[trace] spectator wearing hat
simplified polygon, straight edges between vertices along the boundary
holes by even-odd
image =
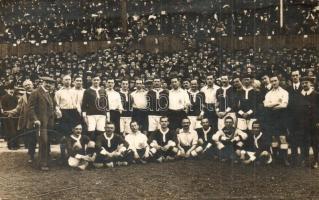
[[[16,150],[19,149],[19,144],[17,136],[17,130],[18,120],[11,115],[8,116],[8,113],[9,115],[8,111],[10,111],[15,108],[18,104],[18,99],[16,95],[14,95],[14,88],[13,84],[9,84],[5,86],[5,88],[6,94],[2,97],[1,101],[1,105],[4,113],[7,117],[3,120],[3,125],[5,136],[5,138],[7,142],[8,149],[12,150]]]
[[[48,131],[52,130],[54,123],[54,114],[55,104],[54,99],[50,96],[50,92],[54,86],[55,80],[49,77],[41,77],[43,82],[41,86],[40,86],[31,93],[29,98],[28,105],[29,116],[27,124],[27,129],[31,129],[35,127],[38,129],[39,155],[39,165],[41,170],[45,171],[49,170],[48,166],[50,149],[48,136]]]
[[[28,149],[28,153],[30,157],[28,161],[28,162],[32,162],[34,161],[34,157],[36,145],[36,136],[35,132],[31,129],[27,129],[27,121],[29,113],[28,112],[28,103],[30,95],[34,88],[33,84],[31,80],[28,79],[23,82],[23,86],[25,90],[25,91],[21,98],[19,99],[17,107],[12,110],[8,111],[9,117],[12,116],[19,116],[18,124],[17,129],[19,131],[23,134],[26,141],[27,146],[26,146]]]

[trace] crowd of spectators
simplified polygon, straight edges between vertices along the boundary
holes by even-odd
[[[317,0],[293,0],[285,1],[284,12],[284,26],[280,29],[279,1],[271,0],[245,0],[241,1],[225,0],[177,0],[173,1],[163,0],[132,0],[127,2],[128,28],[128,36],[138,40],[147,35],[162,34],[176,35],[185,38],[194,38],[199,39],[218,36],[244,36],[290,34],[292,35],[315,34],[319,32],[319,6]],[[28,1],[17,0],[13,1],[1,1],[0,6],[0,18],[5,27],[4,34],[0,38],[0,42],[18,42],[73,41],[108,40],[123,37],[123,33],[120,16],[121,8],[120,1],[114,0],[97,0],[91,1],[81,0],[77,1],[71,0],[66,1],[58,0],[32,0]]]
[[[134,34],[135,38],[138,36],[157,34],[171,34],[180,36],[183,38],[192,38],[201,39],[219,36],[246,36],[269,35],[276,35],[280,34],[291,35],[316,34],[319,30],[319,16],[318,7],[315,1],[287,1],[284,7],[284,23],[282,28],[280,28],[280,7],[277,1],[238,1],[240,2],[215,0],[211,1],[183,1],[183,3],[177,1],[171,4],[159,3],[158,4],[144,3],[141,0],[131,1],[131,11],[133,14],[129,19],[130,28]],[[139,11],[134,13],[134,9]],[[140,11],[144,15],[139,15]]]
[[[201,82],[208,72],[213,72],[218,76],[225,73],[233,77],[240,76],[243,70],[248,71],[257,77],[265,71],[269,73],[276,72],[281,73],[283,82],[288,81],[290,72],[294,69],[299,69],[303,74],[315,77],[319,74],[319,58],[317,50],[309,48],[305,49],[252,49],[233,51],[222,49],[209,43],[199,43],[197,47],[193,49],[186,49],[182,51],[170,54],[162,54],[142,53],[139,49],[128,53],[126,48],[122,46],[116,46],[111,49],[103,49],[91,54],[81,56],[71,52],[59,53],[52,53],[41,55],[25,55],[22,57],[11,56],[0,60],[0,70],[1,84],[4,85],[10,84],[21,85],[24,79],[30,79],[37,83],[38,76],[50,76],[57,80],[57,86],[60,87],[60,78],[62,74],[80,75],[84,77],[85,83],[85,87],[89,87],[92,76],[96,74],[100,76],[103,83],[105,83],[108,77],[114,77],[117,83],[124,78],[129,79],[133,89],[135,80],[140,77],[146,82],[156,76],[160,76],[165,81],[169,84],[169,79],[172,74],[176,74],[184,80],[196,78]]]
[[[119,1],[115,0],[108,1],[98,0],[91,1],[81,0],[72,0],[68,1],[56,0],[39,0],[23,1],[17,0],[15,1],[5,2],[0,3],[0,20],[5,24],[5,33],[2,39],[5,42],[30,42],[71,41],[78,41],[84,40],[88,41],[93,40],[110,40],[108,39],[119,37],[121,33],[120,20],[119,16],[120,12],[120,8]]]

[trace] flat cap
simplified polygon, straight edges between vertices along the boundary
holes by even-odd
[[[47,76],[43,76],[39,78],[43,81],[50,82],[54,83],[56,81],[52,78]]]
[[[33,85],[31,84],[33,84],[31,80],[30,79],[26,79],[23,83],[23,86],[25,86],[29,84]]]
[[[313,78],[308,76],[305,76],[300,79],[301,82],[308,81],[312,83],[313,83],[314,79]]]

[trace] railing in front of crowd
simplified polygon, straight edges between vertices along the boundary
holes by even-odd
[[[272,49],[281,48],[319,48],[319,35],[277,35],[275,36],[246,36],[242,37],[228,36],[222,36],[203,40],[221,48],[235,50],[252,48],[256,49],[261,48],[274,48]],[[74,52],[80,55],[95,52],[100,49],[104,49],[109,48],[118,44],[124,44],[120,41],[83,41],[79,42],[60,42],[44,43],[38,42],[32,44],[30,43],[25,43],[15,44],[17,43],[0,44],[0,58],[4,58],[7,56],[22,56],[28,54],[47,54],[51,52],[59,53],[62,52]],[[187,46],[181,38],[174,36],[151,35],[145,37],[140,41],[132,44],[128,46],[127,50],[139,49],[145,51],[156,53],[167,53],[179,51],[185,49]]]

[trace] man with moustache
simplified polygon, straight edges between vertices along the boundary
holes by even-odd
[[[25,90],[25,92],[21,98],[19,99],[18,104],[16,108],[7,112],[9,115],[9,117],[18,115],[19,116],[17,130],[24,134],[27,141],[26,141],[28,149],[29,158],[28,162],[30,163],[34,161],[34,157],[36,145],[36,135],[33,129],[27,129],[28,109],[28,104],[29,98],[33,89],[33,84],[31,80],[28,79],[23,82],[23,86]]]
[[[317,169],[319,166],[319,160],[318,156],[319,148],[318,146],[319,142],[318,129],[319,131],[319,110],[318,112],[319,101],[318,103],[319,98],[318,93],[314,91],[313,86],[312,88],[313,80],[309,77],[303,77],[301,80],[302,89],[301,93],[301,97],[298,103],[300,109],[299,115],[300,113],[300,119],[299,124],[301,132],[298,138],[298,146],[300,146],[301,152],[301,157],[304,162],[308,161],[309,157],[309,146],[311,146],[313,150],[313,161],[311,164],[312,168]]]
[[[27,128],[30,129],[34,128],[34,127],[38,129],[37,137],[39,145],[39,166],[41,170],[45,171],[49,170],[48,164],[49,160],[49,155],[50,149],[48,137],[48,130],[52,129],[54,125],[54,112],[55,104],[54,99],[50,96],[50,92],[54,87],[55,80],[49,77],[42,77],[43,84],[41,85],[30,94],[28,105],[28,111],[29,115],[27,124]]]
[[[182,128],[178,130],[177,139],[177,146],[178,148],[177,157],[182,158],[194,158],[198,157],[198,152],[197,154],[196,149],[198,142],[198,135],[196,131],[190,128],[190,124],[191,124],[190,120],[187,118],[183,118],[181,124],[182,124]]]

